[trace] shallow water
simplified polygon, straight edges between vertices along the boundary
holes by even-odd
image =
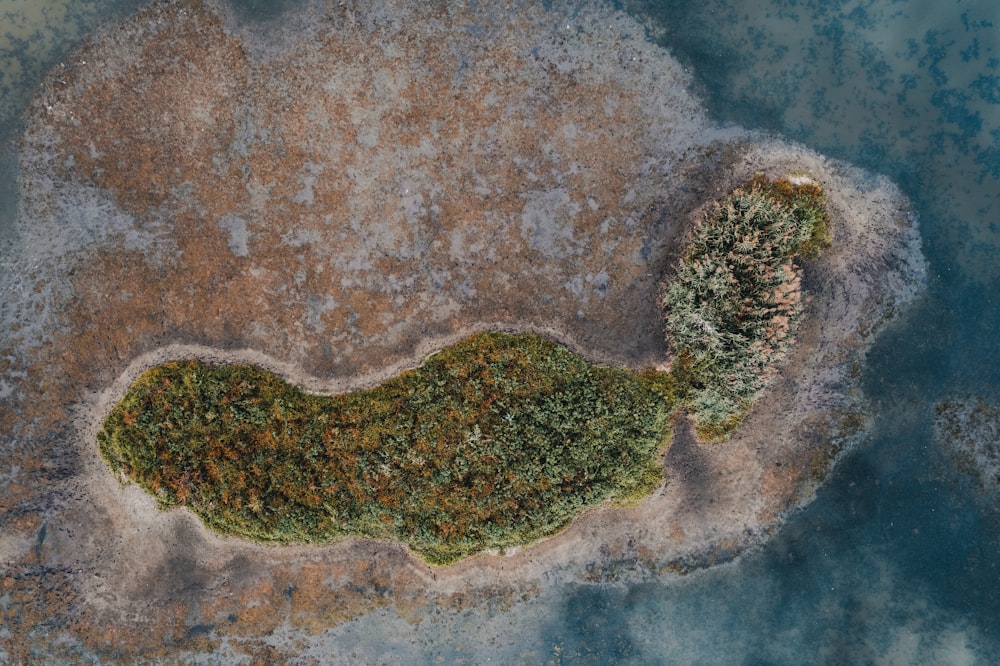
[[[1000,8],[993,2],[822,2],[653,2],[629,8],[651,13],[664,31],[661,39],[692,71],[710,111],[720,120],[773,130],[823,152],[887,174],[900,183],[917,208],[932,275],[930,294],[878,340],[866,372],[866,394],[877,415],[872,439],[847,459],[811,505],[794,518],[762,552],[680,583],[657,583],[622,591],[570,590],[562,601],[563,617],[551,623],[552,642],[582,656],[595,645],[604,659],[620,657],[641,662],[802,663],[807,657],[830,663],[996,663],[1000,657],[1000,593],[996,590],[1000,549],[996,511],[979,503],[975,486],[958,474],[930,437],[933,403],[950,394],[994,396],[1000,379],[995,351],[1000,312],[990,296],[998,280],[997,177],[1000,104]]]
[[[864,384],[877,421],[871,439],[845,459],[811,505],[791,519],[765,548],[734,563],[686,577],[626,586],[570,586],[511,608],[433,615],[413,626],[388,613],[375,613],[303,643],[303,654],[342,661],[355,650],[365,661],[536,663],[1000,663],[1000,535],[996,511],[981,502],[974,485],[958,472],[930,436],[934,403],[947,396],[973,394],[997,401],[1000,361],[995,353],[1000,311],[991,298],[1000,277],[997,201],[1000,186],[1000,7],[993,1],[790,0],[621,2],[629,11],[650,16],[654,35],[692,70],[700,94],[717,120],[775,131],[820,151],[883,172],[901,184],[918,211],[932,278],[928,295],[882,335],[870,356]],[[39,78],[96,24],[142,3],[62,0],[31,3],[0,0],[0,138],[16,135],[19,115]],[[245,14],[268,20],[275,5],[244,0]],[[0,183],[0,229],[13,200],[11,187]]]

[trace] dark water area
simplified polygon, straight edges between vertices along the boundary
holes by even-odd
[[[248,23],[255,24],[270,22],[279,19],[286,12],[302,4],[304,0],[232,0],[231,5],[235,10],[240,19]]]
[[[631,10],[649,14],[664,33],[658,39],[693,70],[699,94],[718,120],[774,131],[825,153],[891,176],[905,189],[921,213],[926,252],[943,278],[957,269],[976,281],[994,281],[998,274],[991,261],[976,262],[996,247],[998,231],[994,206],[1000,174],[1000,117],[996,106],[1000,101],[1000,15],[996,3],[985,1],[938,3],[926,1],[884,2],[857,0],[693,3],[671,1],[626,3]]]
[[[21,128],[20,116],[31,98],[32,91],[49,71],[57,69],[62,61],[71,55],[80,42],[101,25],[125,17],[147,4],[150,0],[68,0],[26,3],[13,0],[2,0],[0,4],[0,144],[7,144]]]
[[[1000,309],[993,301],[998,273],[997,144],[1000,139],[1000,6],[992,2],[673,2],[625,3],[630,11],[651,16],[662,33],[656,37],[693,72],[699,94],[716,120],[775,132],[828,154],[889,175],[903,187],[918,213],[932,277],[928,294],[883,334],[870,354],[864,389],[875,418],[873,437],[845,459],[813,503],[794,517],[764,549],[736,563],[677,582],[647,584],[626,590],[582,588],[567,591],[562,617],[547,628],[570,662],[701,663],[1000,663],[1000,539],[996,508],[984,503],[978,486],[956,470],[951,458],[932,438],[933,404],[949,396],[978,395],[995,402],[1000,373],[996,351]]]
[[[788,664],[805,663],[996,663],[1000,607],[995,588],[998,572],[995,515],[963,496],[959,480],[932,471],[937,457],[931,450],[928,419],[918,416],[909,423],[899,422],[845,461],[814,503],[793,519],[765,549],[733,564],[692,576],[687,580],[619,588],[580,587],[566,592],[561,615],[545,628],[552,638],[551,648],[565,657],[565,663],[678,663]]]
[[[994,0],[935,2],[928,0],[704,0],[622,0],[620,7],[651,22],[650,34],[691,70],[697,91],[716,120],[772,132],[895,179],[914,203],[930,264],[928,293],[881,334],[869,357],[863,386],[875,420],[871,438],[844,459],[812,504],[794,516],[764,548],[735,562],[688,576],[625,586],[571,586],[509,611],[404,627],[377,614],[333,638],[341,650],[356,649],[389,662],[555,663],[744,664],[861,663],[1000,664],[1000,516],[931,436],[935,404],[946,397],[971,395],[1000,401],[1000,303],[995,296],[1000,278],[1000,5]],[[48,13],[24,11],[2,30],[7,40],[0,47],[0,143],[13,137],[32,88],[88,31],[143,2],[55,2]],[[238,12],[249,20],[270,21],[294,2],[239,1]],[[0,235],[14,203],[11,170],[0,149]],[[18,3],[0,0],[0,15]]]

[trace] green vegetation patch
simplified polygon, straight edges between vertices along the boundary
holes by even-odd
[[[108,416],[97,441],[107,463],[156,497],[163,509],[184,504],[212,528],[224,534],[274,542],[327,542],[351,535],[399,539],[431,563],[448,563],[484,549],[499,549],[527,543],[557,531],[585,508],[612,499],[626,501],[649,493],[663,478],[657,456],[669,440],[672,383],[660,375],[596,366],[541,336],[492,333],[473,336],[429,358],[423,365],[371,389],[329,397],[309,395],[262,369],[244,365],[208,365],[195,361],[169,363],[144,372]]]
[[[669,442],[669,417],[680,403],[688,406],[704,439],[724,438],[736,427],[773,376],[794,335],[802,305],[797,257],[816,255],[831,242],[824,195],[815,184],[757,178],[731,193],[700,223],[664,298],[668,341],[677,354],[671,373],[598,367],[539,335],[490,333],[473,336],[375,388],[329,397],[309,395],[262,369],[245,365],[206,365],[193,360],[166,364],[143,373],[105,420],[97,441],[107,463],[156,497],[162,508],[185,505],[218,532],[265,542],[328,542],[349,536],[399,539],[430,563],[449,563],[479,551],[520,546],[556,532],[584,509],[610,499],[625,504],[647,495],[663,478],[657,455]]]
[[[706,439],[724,439],[740,424],[754,401],[775,375],[780,361],[793,341],[803,302],[797,257],[816,257],[830,242],[829,219],[822,190],[810,181],[794,183],[786,178],[771,182],[759,176],[731,193],[700,222],[664,298],[667,340],[677,355],[672,374],[687,389],[685,402],[696,422],[699,435]]]

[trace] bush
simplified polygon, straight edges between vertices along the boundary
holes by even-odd
[[[668,342],[681,362],[675,363],[687,384],[686,403],[703,438],[720,439],[737,427],[756,398],[775,375],[778,365],[793,341],[801,309],[800,271],[794,262],[799,255],[814,256],[829,244],[830,236],[823,192],[811,182],[796,185],[785,179],[773,182],[757,177],[725,198],[699,223],[673,280],[668,284],[664,299]]]

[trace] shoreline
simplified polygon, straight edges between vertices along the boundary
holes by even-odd
[[[852,337],[863,310],[872,307],[882,318],[914,296],[904,294],[901,301],[874,305],[866,299],[839,313],[826,312],[816,301],[824,301],[823,294],[811,294],[797,343],[783,364],[780,374],[729,441],[708,444],[697,441],[683,415],[675,427],[674,443],[666,457],[665,483],[634,507],[620,508],[601,505],[587,509],[556,534],[503,554],[482,553],[445,566],[429,566],[399,543],[353,536],[329,545],[258,544],[216,534],[183,508],[161,513],[153,499],[133,485],[122,493],[143,514],[142,523],[195,523],[201,542],[216,554],[253,552],[281,560],[353,558],[356,552],[406,552],[405,570],[424,572],[419,578],[440,593],[501,582],[519,588],[589,579],[598,551],[617,552],[625,559],[633,558],[632,571],[621,580],[676,571],[683,573],[712,565],[709,553],[720,548],[731,551],[726,562],[763,544],[788,515],[807,503],[823,479],[799,480],[785,495],[765,501],[745,485],[718,514],[740,506],[755,505],[762,516],[744,514],[735,528],[724,516],[701,515],[701,530],[683,522],[665,530],[662,515],[676,507],[677,498],[669,486],[683,484],[684,467],[692,456],[714,461],[720,475],[739,475],[734,468],[755,464],[749,450],[760,446],[754,440],[769,439],[777,404],[789,399],[793,408],[780,420],[786,424],[807,422],[819,415],[858,414],[856,401],[845,394],[830,402],[829,385],[841,382],[848,371],[845,356],[858,363],[882,324],[875,325],[857,348],[843,347],[843,339]],[[178,344],[161,347],[135,358],[110,386],[82,403],[74,419],[80,444],[94,441],[103,419],[133,381],[145,370],[165,362],[190,358],[213,363],[249,363],[263,368],[312,393],[327,395],[371,387],[422,363],[440,349],[473,334],[487,330],[542,333],[591,361],[586,349],[550,327],[477,324],[443,337],[425,340],[415,354],[384,369],[359,376],[319,378],[300,367],[252,349],[226,350],[200,345]],[[806,266],[809,283],[836,280],[835,270],[850,253],[850,246],[842,246],[844,232],[872,231],[862,225],[855,229],[838,208],[834,209],[837,239],[827,256]],[[795,152],[802,148],[778,142],[755,144],[755,164],[783,163],[768,151]],[[826,464],[829,471],[855,440],[864,436],[864,425],[855,431],[838,434],[844,441]],[[824,186],[833,203],[851,197],[841,189],[828,191],[832,173],[818,179],[812,170],[810,176]],[[653,545],[641,556],[635,555],[647,545],[631,533],[650,531],[660,526],[661,536],[648,539]],[[802,454],[786,441],[764,457]],[[810,360],[825,357],[842,357],[840,363],[825,366]],[[112,476],[95,450],[97,473]],[[860,176],[861,171],[836,162],[832,171],[846,170]],[[792,463],[783,469],[789,475],[803,472]],[[826,340],[814,339],[818,327],[826,331]],[[816,401],[817,391],[828,394],[826,403]],[[868,294],[869,299],[880,300],[889,294]],[[675,537],[700,532],[699,538]],[[734,173],[729,180],[738,182],[742,179]],[[879,275],[866,277],[877,284]],[[840,285],[849,293],[853,285]]]

